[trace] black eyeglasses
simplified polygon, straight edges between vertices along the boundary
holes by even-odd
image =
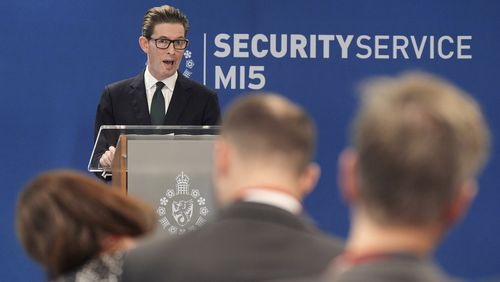
[[[174,49],[179,50],[183,50],[187,48],[188,44],[189,41],[186,39],[182,39],[172,40],[165,38],[159,38],[157,39],[151,38],[149,39],[154,41],[157,48],[160,49],[168,49],[170,45],[170,44],[174,43],[173,44]]]

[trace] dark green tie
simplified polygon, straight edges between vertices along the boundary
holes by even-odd
[[[164,86],[165,85],[163,82],[159,81],[156,84],[156,89],[152,100],[150,116],[151,116],[151,121],[152,125],[162,125],[164,120],[165,114],[165,100],[161,90]]]

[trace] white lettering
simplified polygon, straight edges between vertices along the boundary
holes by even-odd
[[[216,47],[223,49],[223,51],[218,51],[214,52],[214,54],[216,57],[223,58],[229,56],[231,51],[231,48],[229,44],[223,41],[224,40],[228,40],[230,37],[230,35],[226,34],[218,34],[215,38],[214,44],[215,42]]]
[[[429,57],[430,59],[434,59],[434,36],[430,36],[429,43],[429,54],[430,52]]]
[[[309,57],[312,58],[316,58],[316,35],[312,34],[310,37],[310,52]]]
[[[464,54],[463,55],[462,50],[469,50],[471,49],[471,45],[469,43],[468,45],[463,43],[462,41],[465,40],[472,40],[472,36],[468,35],[469,36],[458,36],[457,39],[457,58],[460,59],[472,59],[472,55],[470,54]]]
[[[408,39],[406,36],[396,35],[393,38],[393,58],[396,59],[398,58],[398,50],[400,51],[404,59],[409,59],[406,49],[407,48],[409,44]],[[398,41],[402,41],[403,43],[402,45],[398,44]]]
[[[430,35],[415,36],[397,35],[359,35],[305,34],[264,34],[260,33],[254,35],[241,33],[237,34],[228,34],[222,33],[216,35],[214,39],[215,49],[213,55],[218,58],[233,56],[233,58],[248,58],[253,57],[259,59],[270,57],[278,59],[283,58],[306,58],[314,59],[319,58],[323,59],[336,58],[349,59],[349,55],[355,53],[356,58],[361,59],[433,59],[437,58],[445,60],[454,59],[472,59],[472,35],[466,35],[455,36],[447,35],[436,36]],[[231,73],[218,73],[219,83],[226,81]],[[249,69],[245,69],[244,77],[248,79]],[[238,67],[234,72],[241,72]],[[337,54],[337,47],[340,50]],[[333,54],[330,49],[334,50]]]
[[[299,53],[301,58],[307,58],[307,54],[306,53],[305,48],[307,44],[307,40],[305,36],[298,34],[291,34],[290,37],[290,54],[291,58],[296,58],[297,56],[297,52]]]
[[[255,57],[260,58],[262,58],[266,56],[268,52],[266,49],[258,51],[258,41],[267,42],[268,42],[268,40],[266,36],[262,34],[256,34],[256,35],[252,37],[251,43],[251,47],[252,53]]]
[[[225,76],[220,66],[215,66],[215,88],[217,89],[221,89],[220,84],[221,81],[224,88],[225,89],[229,88],[228,87],[229,83],[231,83],[231,85],[230,89],[236,89],[236,70],[235,66],[231,66],[228,72],[227,76]]]
[[[237,89],[243,90],[247,87],[253,90],[258,90],[263,88],[266,83],[266,79],[264,75],[264,66],[230,66],[226,76],[221,67],[217,65],[215,68],[215,89],[221,89],[221,87],[225,89]],[[249,82],[248,85],[246,83],[247,77]],[[247,75],[247,67],[248,69],[248,78]],[[237,82],[239,85],[238,87]]]
[[[387,54],[380,54],[381,49],[382,50],[386,50],[388,49],[388,45],[387,44],[383,44],[382,45],[381,40],[388,40],[390,36],[386,35],[378,35],[376,36],[375,37],[375,47],[374,45],[375,51],[375,59],[389,59],[389,55]]]
[[[286,34],[282,34],[281,37],[281,50],[279,51],[277,51],[277,43],[276,34],[271,34],[270,37],[270,52],[273,57],[277,58],[281,58],[285,56],[287,52],[287,36]]]
[[[423,53],[425,44],[427,40],[427,36],[423,36],[421,42],[420,40],[420,45],[417,46],[415,36],[411,36],[410,38],[412,43],[413,48],[415,52],[417,60],[418,59],[420,59]]]
[[[245,66],[240,66],[240,81],[239,85],[240,84],[239,88],[243,90],[244,88],[245,90]]]
[[[330,58],[330,41],[334,41],[335,40],[335,36],[333,35],[318,35],[318,39],[319,41],[323,41],[323,58]]]
[[[248,84],[248,88],[254,90],[259,90],[263,88],[265,86],[266,82],[265,75],[264,77],[263,73],[257,73],[260,72],[264,72],[264,66],[250,66],[249,69],[249,80],[257,80],[260,82],[256,83],[252,83],[252,82]]]
[[[372,50],[370,46],[362,43],[362,40],[367,40],[368,42],[371,38],[370,36],[366,35],[362,35],[357,38],[357,44],[359,48],[366,50],[366,54],[357,53],[356,56],[357,57],[361,59],[367,59],[371,56],[372,52]]]
[[[245,50],[249,49],[248,48],[248,44],[249,34],[234,34],[234,41],[233,45],[234,51],[234,57],[237,58],[246,58],[250,57],[248,51],[242,51],[242,49]]]
[[[438,39],[438,54],[441,58],[445,59],[449,59],[453,56],[454,52],[453,51],[449,51],[448,54],[444,54],[443,51],[443,41],[446,40],[450,42],[450,43],[454,43],[453,39],[449,36],[443,36]]]
[[[348,57],[348,50],[354,36],[352,35],[348,35],[346,40],[345,41],[341,35],[336,35],[337,41],[338,41],[342,51],[341,52],[341,58],[343,59],[347,59]]]

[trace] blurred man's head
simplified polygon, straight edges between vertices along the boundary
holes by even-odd
[[[420,73],[409,73],[396,78],[381,78],[368,82],[362,89],[362,101],[352,127],[352,150],[343,154],[340,161],[341,170],[340,175],[344,195],[350,200],[356,211],[360,211],[372,221],[380,225],[412,226],[447,225],[457,220],[475,194],[475,178],[486,158],[489,146],[489,132],[479,107],[473,98],[449,83],[433,76]]]
[[[245,185],[284,185],[274,188],[287,189],[299,199],[313,187],[319,173],[317,166],[311,163],[313,158],[315,146],[315,128],[312,120],[302,108],[279,95],[269,94],[250,94],[233,103],[226,111],[222,123],[221,135],[216,144],[216,169],[215,178],[220,200],[224,203],[231,202],[242,189],[259,187],[249,187]]]

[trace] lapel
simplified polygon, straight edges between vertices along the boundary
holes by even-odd
[[[144,71],[134,78],[130,84],[129,95],[134,114],[138,124],[143,125],[151,125],[151,120],[148,107],[144,79]]]
[[[190,86],[189,81],[185,78],[183,74],[179,73],[176,82],[173,94],[170,102],[168,108],[164,122],[164,125],[175,125],[179,124],[179,119],[187,104],[192,93],[189,90]]]

